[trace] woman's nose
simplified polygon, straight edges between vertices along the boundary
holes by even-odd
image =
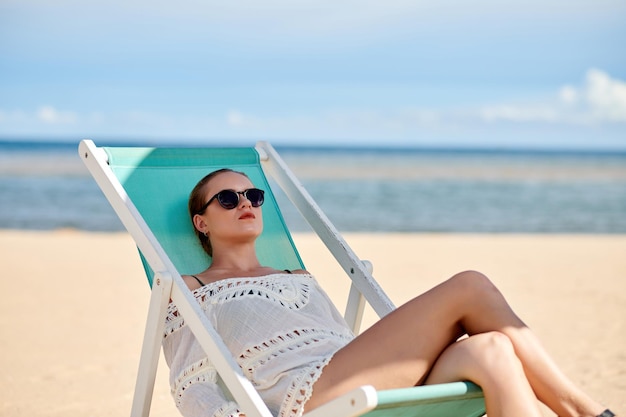
[[[244,192],[238,192],[239,196],[239,204],[241,207],[248,206],[252,207],[252,205],[250,201]]]

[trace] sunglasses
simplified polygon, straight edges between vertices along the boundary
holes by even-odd
[[[264,202],[264,191],[256,188],[251,188],[243,191],[225,190],[220,191],[207,201],[198,213],[199,214],[203,213],[210,204],[216,199],[224,209],[231,210],[238,206],[240,199],[240,195],[244,196],[251,203],[252,207],[260,207]]]

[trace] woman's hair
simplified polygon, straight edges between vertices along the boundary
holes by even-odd
[[[220,174],[230,172],[242,175],[249,178],[245,173],[226,168],[220,169],[210,173],[201,179],[195,186],[191,192],[188,203],[188,209],[194,230],[199,240],[204,251],[211,257],[212,255],[212,247],[208,236],[196,229],[193,223],[193,219],[196,214],[201,214],[202,209],[206,202],[205,189],[207,184],[214,178]]]

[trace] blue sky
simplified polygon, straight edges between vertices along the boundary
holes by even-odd
[[[260,139],[291,145],[327,144],[356,145],[530,147],[626,149],[626,1],[598,0],[454,1],[286,0],[217,2],[210,0],[169,1],[121,0],[1,0],[0,5],[0,138],[74,141],[87,136],[97,141],[130,140],[199,143],[251,143]]]

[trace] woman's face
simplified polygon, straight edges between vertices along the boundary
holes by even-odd
[[[249,240],[253,241],[261,234],[263,227],[262,212],[261,207],[253,207],[247,198],[239,193],[239,203],[234,209],[228,210],[222,207],[216,198],[207,207],[204,213],[194,216],[194,223],[199,230],[206,233],[214,247],[221,242],[239,243]],[[255,187],[247,177],[235,172],[223,172],[212,179],[206,184],[204,192],[205,201],[209,201],[213,196],[223,190],[231,190],[239,192]]]

